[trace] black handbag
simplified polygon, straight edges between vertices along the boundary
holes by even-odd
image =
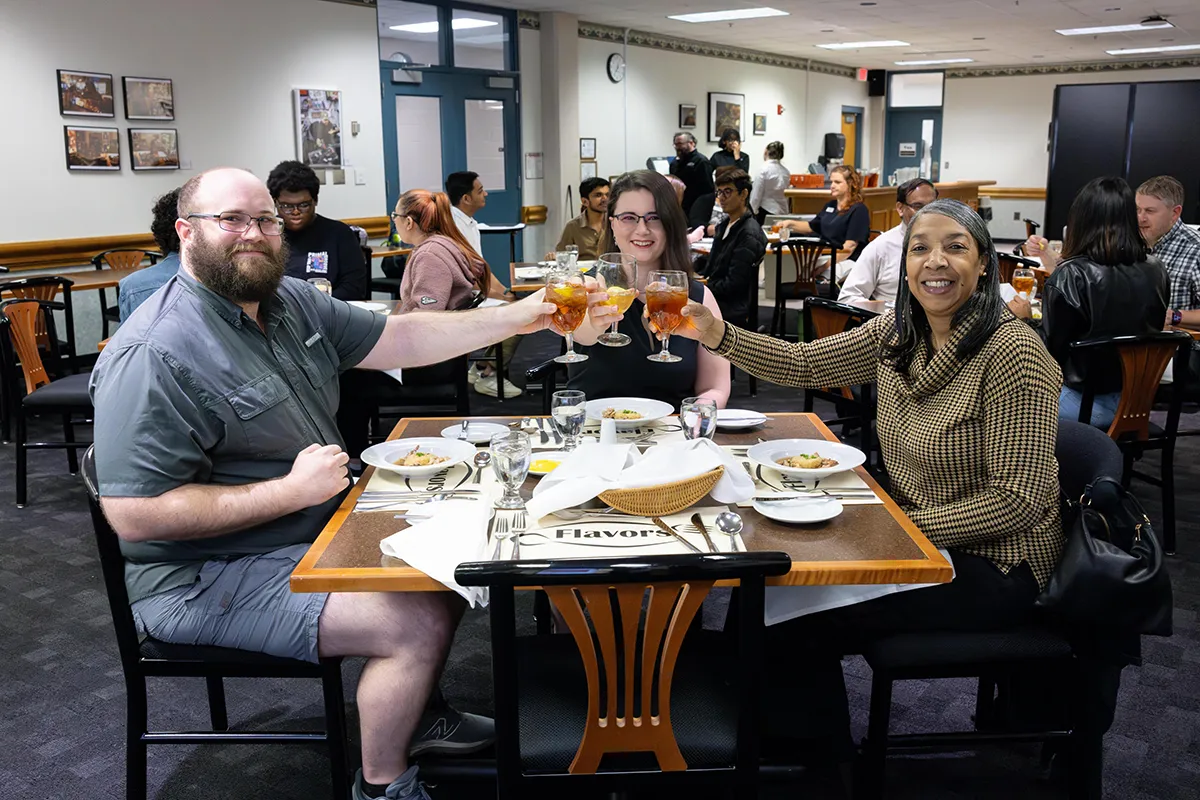
[[[1173,602],[1169,574],[1164,563],[1162,547],[1141,505],[1119,482],[1110,478],[1101,478],[1088,485],[1079,503],[1068,503],[1067,540],[1060,561],[1047,587],[1035,602],[1051,619],[1080,633],[1089,633],[1108,637],[1127,634],[1171,635]]]

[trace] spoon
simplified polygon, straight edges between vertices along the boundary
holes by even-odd
[[[484,471],[490,463],[492,459],[490,452],[486,451],[482,451],[475,454],[473,458],[473,463],[477,470],[476,474],[473,480],[473,485],[479,485]]]
[[[457,438],[460,440],[465,440],[468,438],[469,428],[469,421],[465,419],[461,421],[460,430]]]
[[[735,553],[739,551],[737,539],[737,535],[742,531],[744,526],[742,518],[738,513],[731,511],[726,511],[720,513],[715,520],[715,524],[720,531],[730,536],[732,549]]]

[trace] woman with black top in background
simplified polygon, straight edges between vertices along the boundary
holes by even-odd
[[[844,261],[855,261],[868,243],[870,227],[870,214],[863,200],[861,179],[852,167],[841,165],[832,169],[830,175],[830,191],[832,198],[811,221],[793,220],[782,220],[780,226],[804,235],[817,235],[836,245],[838,250],[853,252]],[[851,265],[845,269],[848,274]]]
[[[742,152],[740,134],[736,128],[727,128],[722,134],[719,140],[720,149],[711,156],[710,161],[714,170],[724,167],[738,167],[749,173],[749,159],[748,154]]]

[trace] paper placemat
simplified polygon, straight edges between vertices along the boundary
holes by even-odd
[[[427,493],[452,491],[478,493],[482,501],[498,496],[502,488],[490,464],[481,470],[468,462],[461,462],[446,469],[430,475],[411,477],[376,468],[356,504],[355,511],[386,511],[399,510],[427,501],[432,495]],[[414,494],[413,498],[405,498],[406,494]]]
[[[679,541],[656,526],[647,518],[630,519],[622,518],[605,520],[605,514],[528,529],[521,537],[520,556],[522,560],[608,558],[651,555],[685,554],[693,552]],[[715,517],[727,509],[720,506],[690,508],[678,514],[662,517],[664,522],[677,530],[681,536],[705,553],[712,552],[700,533],[691,531],[690,516],[699,513],[718,552],[733,552],[732,538],[716,529]],[[501,559],[511,559],[511,543],[501,548]],[[745,546],[738,536],[738,551],[745,551]]]
[[[865,481],[852,469],[815,480],[795,478],[757,464],[745,457],[743,448],[725,446],[726,451],[737,452],[737,458],[755,483],[755,498],[738,503],[739,507],[751,507],[754,499],[794,496],[844,490],[871,490]],[[882,504],[882,499],[873,493],[859,497],[839,496],[839,501],[844,505]]]
[[[639,443],[646,444],[650,442],[659,443],[670,443],[687,441],[677,417],[671,417],[661,420],[657,420],[625,430],[617,430],[615,443],[623,443],[641,439],[649,433],[650,437],[648,441],[640,441]],[[598,436],[600,429],[599,425],[584,425],[583,434]]]

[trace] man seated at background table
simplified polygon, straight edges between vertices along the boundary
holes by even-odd
[[[462,171],[449,174],[443,184],[450,203],[452,217],[460,232],[478,255],[482,256],[481,235],[478,221],[474,219],[476,214],[485,207],[488,194],[476,172]]]
[[[380,316],[330,297],[304,282],[284,276],[287,250],[271,196],[262,181],[242,170],[216,169],[191,178],[181,192],[176,225],[181,241],[182,269],[115,334],[92,372],[97,472],[104,511],[121,540],[133,615],[146,634],[170,642],[232,647],[311,661],[321,656],[367,656],[358,689],[363,768],[355,782],[354,797],[426,797],[406,752],[463,751],[487,745],[494,733],[490,720],[445,710],[434,721],[421,717],[450,645],[462,607],[454,593],[373,593],[293,594],[288,577],[347,493],[347,459],[335,421],[340,370],[403,368],[432,364],[521,332],[545,329],[554,308],[538,293],[522,302],[468,312]]]
[[[364,300],[368,298],[369,271],[359,238],[344,222],[316,214],[320,182],[312,168],[298,161],[284,161],[277,165],[268,176],[267,185],[278,212],[285,219],[286,275],[304,280],[322,278],[331,282],[333,296],[342,300]]]
[[[916,213],[922,208],[938,198],[938,193],[932,182],[923,178],[917,178],[900,185],[897,190],[896,210],[901,217],[901,222],[869,243],[852,265],[839,294],[839,301],[852,304],[856,301],[880,300],[894,302],[899,288],[900,268],[903,240],[909,224]]]
[[[566,223],[555,248],[555,252],[565,250],[568,245],[575,245],[578,249],[578,260],[594,260],[601,254],[597,252],[598,242],[607,225],[607,210],[610,191],[610,182],[605,178],[596,177],[583,180],[579,186],[579,194],[583,205],[582,214]],[[554,254],[547,254],[547,259],[554,259]]]
[[[158,247],[164,258],[155,265],[138,270],[118,283],[118,300],[120,321],[124,323],[136,308],[176,274],[179,268],[179,237],[174,228],[177,217],[177,206],[180,189],[175,189],[157,199],[153,208],[152,234]]]

